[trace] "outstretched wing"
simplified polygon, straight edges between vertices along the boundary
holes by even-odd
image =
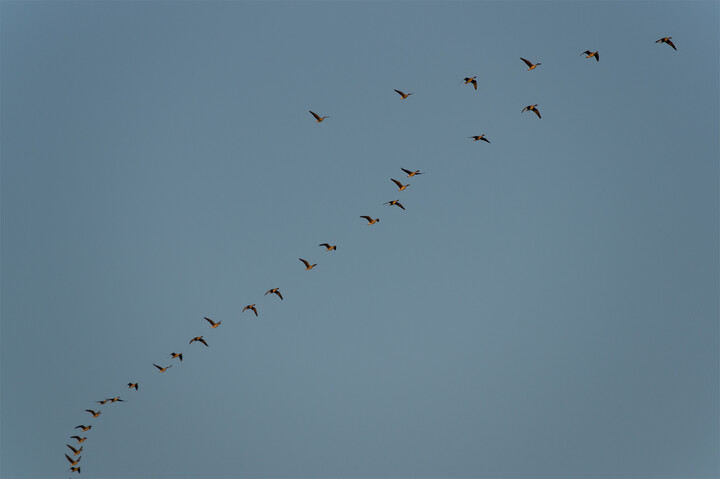
[[[530,67],[534,64],[528,60],[521,57],[521,60],[529,67]]]
[[[313,111],[309,111],[315,118],[316,120],[320,120],[320,116],[314,112]]]

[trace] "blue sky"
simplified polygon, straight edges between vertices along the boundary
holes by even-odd
[[[82,457],[82,477],[131,478],[427,477],[542,478],[716,477],[720,476],[718,307],[719,5],[712,2],[0,2],[2,291],[0,477],[49,478],[68,475],[65,454],[77,424],[92,424]],[[127,402],[99,406],[95,401],[119,395]],[[600,62],[579,55],[583,50],[600,51]],[[654,40],[671,35],[678,51]],[[520,56],[543,64],[528,72]],[[543,119],[521,109],[537,103]],[[426,172],[408,180],[399,168]],[[412,183],[399,193],[390,178]],[[326,242],[339,246],[329,254],[316,245]],[[94,420],[83,410],[100,408],[104,413]],[[308,110],[330,117],[317,125]],[[461,81],[477,75],[478,91]],[[278,286],[285,300],[263,293]],[[187,341],[203,334],[210,347]],[[319,265],[306,272],[298,257]],[[260,317],[241,310],[255,302]],[[407,211],[383,203],[399,198]],[[369,227],[360,215],[382,218]],[[152,363],[174,367],[159,375]],[[393,89],[415,93],[402,101]],[[491,144],[467,138],[485,133]],[[223,323],[211,330],[203,316]],[[183,363],[168,356],[182,351]]]

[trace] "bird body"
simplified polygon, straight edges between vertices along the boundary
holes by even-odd
[[[110,402],[110,403],[121,402],[126,402],[123,400],[118,396],[119,397],[110,398],[106,400]]]
[[[159,365],[153,363],[154,366],[158,369],[160,373],[163,373],[168,369],[172,367],[172,365],[166,366],[168,367],[164,367],[158,366]]]
[[[477,90],[477,85],[476,76],[472,76],[474,77],[468,77],[464,78],[464,84],[472,83],[474,87],[475,90]]]
[[[137,392],[138,388],[138,383],[128,383],[128,388],[134,388]]]
[[[314,268],[317,264],[310,265],[308,261],[304,259],[300,258],[298,259],[305,265],[305,269],[308,270],[310,270]]]
[[[245,306],[245,308],[241,311],[243,312],[247,310],[250,310],[254,312],[257,317],[258,315],[258,313],[254,303],[253,304]]]
[[[323,121],[325,119],[330,117],[326,116],[320,117],[319,115],[312,111],[308,111],[314,116],[316,120],[316,123],[319,123]]]
[[[84,442],[87,438],[88,437],[82,437],[75,435],[76,436],[72,436],[69,438],[76,439],[77,443],[80,444]]]
[[[88,410],[84,410],[87,412],[91,414],[94,419],[100,415],[101,415],[101,411]]]
[[[70,468],[69,471],[74,472],[75,472],[81,473],[81,467],[79,466],[74,466]]]
[[[401,99],[406,99],[411,95],[415,93],[409,93],[405,94],[404,92],[397,90],[393,90],[396,92],[401,96]]]
[[[206,346],[206,347],[208,346],[207,342],[203,339],[203,336],[199,336],[191,339],[189,343],[190,344],[193,342],[200,342]]]
[[[74,428],[76,429],[80,428],[82,432],[85,432],[91,429],[92,427],[92,425],[87,426],[83,425],[79,425]]]
[[[530,105],[525,107],[521,112],[521,113],[527,111],[531,111],[535,112],[539,119],[541,116],[539,110],[535,107],[537,107],[537,104],[534,105]]]
[[[477,136],[472,136],[467,138],[471,138],[475,141],[481,140],[484,141],[488,143],[490,143],[488,139],[486,139],[484,134]]]
[[[541,64],[540,62],[536,63],[533,64],[533,63],[526,59],[521,57],[521,59],[528,67],[528,71],[535,69],[538,65],[542,65]]]
[[[265,295],[270,294],[276,294],[282,301],[283,299],[281,292],[280,294],[279,288],[275,288],[268,290],[265,294]]]
[[[580,54],[585,54],[586,56],[586,58],[590,58],[595,57],[596,61],[599,61],[599,53],[598,51],[592,52],[588,50],[585,51]]]
[[[211,326],[211,328],[215,328],[219,326],[222,322],[222,321],[215,322],[211,319],[207,317],[204,317],[205,320],[208,321]]]
[[[176,353],[172,352],[170,356],[174,359],[174,358],[178,358],[182,363],[183,360],[183,354],[181,353]]]
[[[413,177],[417,175],[424,174],[418,170],[412,171],[402,168],[400,169],[407,174],[407,177]]]
[[[678,50],[677,49],[674,44],[671,40],[672,37],[664,37],[654,42],[657,43],[665,43],[672,47],[674,50]]]
[[[381,220],[379,218],[375,219],[373,219],[369,216],[359,216],[367,220],[369,225],[372,225]]]
[[[325,251],[329,251],[336,250],[336,245],[331,245],[327,243],[322,243],[324,244],[319,244],[319,246],[322,246],[326,248]]]
[[[399,207],[404,210],[405,210],[404,206],[398,201],[400,200],[392,200],[382,204],[394,205]]]
[[[392,180],[398,187],[399,188],[398,191],[402,191],[407,188],[411,184],[404,185],[400,182],[397,180],[391,178],[391,182]]]

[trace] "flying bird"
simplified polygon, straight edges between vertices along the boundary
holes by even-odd
[[[397,185],[399,189],[398,191],[402,191],[407,188],[411,184],[404,185],[400,182],[397,180],[391,178],[391,182],[392,181]]]
[[[417,175],[424,174],[418,170],[412,171],[402,168],[400,169],[407,174],[407,177],[413,177]]]
[[[398,201],[400,200],[392,200],[382,204],[385,204],[394,205],[399,207],[404,210],[405,210],[404,206]]]
[[[521,113],[527,111],[531,111],[535,112],[539,119],[541,116],[539,110],[535,107],[537,107],[537,104],[534,105],[530,105],[525,107],[521,112]]]
[[[138,388],[138,383],[128,383],[128,388],[134,388],[137,392]]]
[[[381,220],[379,218],[375,219],[373,219],[369,216],[359,216],[367,220],[369,225],[372,225]]]
[[[219,326],[222,322],[222,321],[215,322],[211,319],[207,317],[204,317],[205,320],[208,321],[211,326],[211,328],[215,328]]]
[[[65,456],[69,462],[70,462],[71,466],[75,466],[80,462],[81,458],[82,457],[79,457],[75,460],[74,460],[69,456],[66,453]]]
[[[86,440],[88,438],[86,437],[82,437],[75,435],[76,436],[72,436],[69,438],[76,439],[78,444],[80,444]]]
[[[206,346],[207,347],[208,345],[204,339],[203,340],[203,336],[199,336],[191,339],[189,343],[190,344],[195,341],[200,342]]]
[[[78,449],[76,449],[72,446],[68,444],[65,445],[73,451],[73,455],[77,455],[81,453],[83,451],[83,447],[81,447]]]
[[[598,51],[592,52],[588,50],[585,51],[581,53],[581,55],[584,54],[586,55],[586,58],[590,58],[595,57],[596,61],[599,61],[599,55]]]
[[[675,50],[677,50],[674,44],[671,40],[672,37],[664,37],[654,42],[657,43],[665,43],[672,47]]]
[[[173,366],[171,365],[170,365],[166,367],[162,367],[157,365],[153,363],[154,366],[158,369],[160,373],[164,373],[165,371],[171,367]]]
[[[538,65],[542,65],[541,64],[540,62],[536,63],[533,64],[532,62],[524,58],[520,57],[523,62],[528,66],[528,71],[535,69]]]
[[[331,245],[327,243],[322,243],[324,244],[319,244],[319,246],[322,246],[326,248],[325,252],[326,251],[329,251],[336,250],[336,245]]]
[[[472,76],[474,77],[468,77],[464,78],[464,84],[472,83],[474,87],[475,90],[477,90],[477,85],[476,76]]]
[[[79,425],[74,428],[76,429],[80,428],[82,432],[85,432],[91,429],[92,427],[92,425],[87,426],[83,425]]]
[[[126,402],[123,400],[118,396],[119,397],[110,398],[106,400],[110,402],[110,403],[121,402]]]
[[[265,294],[265,295],[270,294],[276,294],[281,300],[283,299],[282,295],[279,290],[279,288],[275,288],[268,290]]]
[[[94,402],[101,404],[102,405],[106,404],[109,400],[105,399],[107,400],[97,401]]]
[[[81,472],[81,467],[79,466],[69,468],[69,471],[74,472],[82,473]]]
[[[305,265],[305,269],[308,270],[310,270],[316,266],[318,265],[316,264],[310,265],[309,262],[304,259],[300,258],[298,259]]]
[[[171,354],[171,358],[179,358],[179,359],[182,363],[183,358],[183,354],[181,353],[176,353],[172,352]]]
[[[415,93],[409,93],[405,94],[404,92],[397,90],[393,90],[396,92],[400,95],[402,99],[406,99],[411,95]]]
[[[475,141],[481,140],[484,141],[488,143],[490,143],[488,139],[486,139],[484,134],[477,136],[472,136],[467,138],[471,138]]]
[[[258,316],[258,313],[256,307],[255,309],[255,304],[251,304],[251,305],[244,306],[246,307],[241,311],[243,312],[247,310],[251,310],[256,314],[254,315]]]
[[[323,121],[325,119],[330,117],[326,116],[321,117],[317,114],[312,111],[308,111],[315,117],[316,121],[316,123],[319,123]]]
[[[100,415],[101,415],[101,411],[85,410],[87,412],[91,414],[94,419]]]

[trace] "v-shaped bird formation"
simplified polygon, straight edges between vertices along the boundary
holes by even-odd
[[[74,435],[68,437],[75,440],[77,445],[83,445],[76,448],[72,445],[66,444],[73,456],[63,453],[70,466],[69,472],[81,473],[81,466],[77,465],[81,462],[85,441],[89,438],[85,436]],[[118,395],[95,402],[102,405],[127,402]],[[464,85],[471,84],[474,90],[478,90],[477,75],[464,77],[462,81]],[[400,168],[407,178],[413,178],[424,173],[419,170]],[[524,106],[521,112],[531,111],[540,119],[542,118],[537,104]],[[267,290],[263,296],[276,295],[280,300],[284,300],[279,287],[275,287]],[[397,187],[398,193],[406,190],[410,185],[393,178],[389,178]],[[326,242],[319,244],[326,253],[337,251],[337,245]],[[599,63],[599,51],[585,50],[582,54],[588,59],[594,58]],[[200,343],[209,348],[209,345],[202,334],[191,338],[189,344],[196,342]],[[241,312],[252,311],[256,317],[260,317],[255,302],[244,307]],[[380,222],[380,218],[374,218],[369,215],[362,215],[358,217],[366,220],[368,226]],[[542,62],[534,63],[520,56],[529,71],[536,69]],[[405,212],[405,206],[397,199],[382,203],[383,205],[396,206]],[[222,321],[215,321],[208,317],[203,317],[211,329],[215,329],[221,325]],[[655,43],[664,43],[677,50],[675,45],[669,36],[658,39]],[[315,263],[311,264],[307,259],[299,258],[307,272],[319,265]],[[154,363],[149,363],[157,369],[159,373],[166,373],[173,365],[162,366]],[[321,116],[310,110],[309,112],[317,124],[331,117]],[[85,411],[94,419],[104,413],[100,410],[86,409]],[[483,134],[466,137],[476,141],[491,142]],[[415,92],[406,93],[400,90],[393,89],[404,100],[408,100]],[[95,426],[81,424],[74,428],[86,433]],[[139,392],[139,382],[129,381],[126,387]],[[183,353],[172,352],[169,357],[183,362]]]

